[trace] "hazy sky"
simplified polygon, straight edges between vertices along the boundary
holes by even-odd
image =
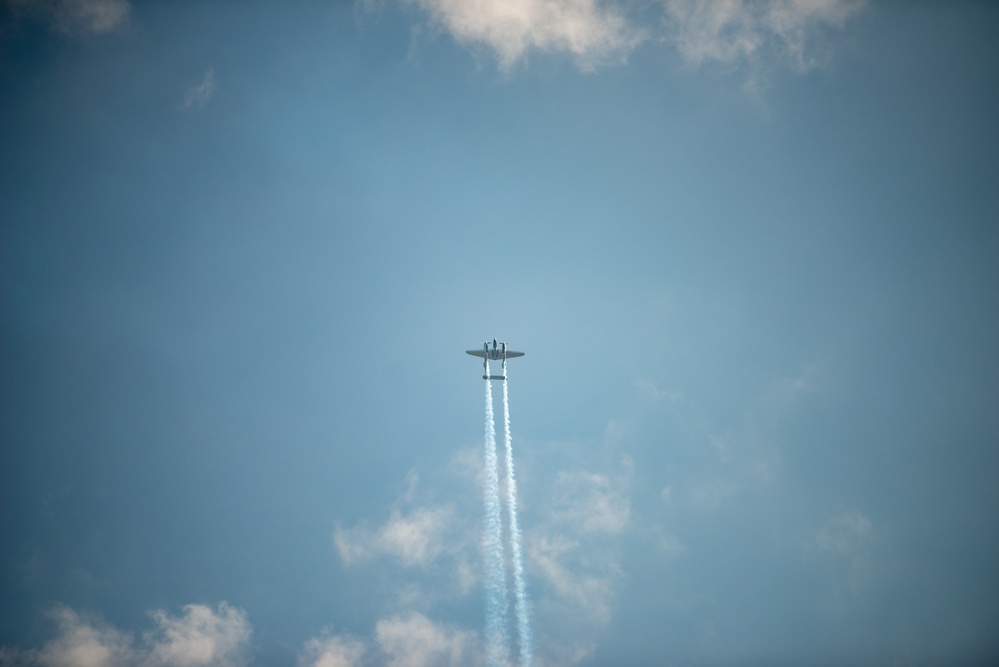
[[[660,665],[945,665],[999,663],[999,3],[823,0],[368,0],[353,2],[128,2],[124,0],[3,0],[0,19],[0,666],[406,667],[483,664],[482,519],[483,384],[480,363],[463,352],[495,336],[528,355],[510,363],[511,416],[538,667]]]

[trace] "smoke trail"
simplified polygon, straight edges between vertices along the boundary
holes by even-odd
[[[507,479],[507,506],[515,591],[515,609],[519,642],[519,649],[522,667],[532,667],[533,651],[526,585],[523,568],[523,560],[521,546],[521,537],[517,513],[517,497],[512,448],[507,381],[503,381],[504,430]]]
[[[507,597],[504,563],[505,559],[502,535],[502,520],[501,516],[491,381],[487,379],[485,399],[485,464],[484,497],[485,516],[483,540],[485,566],[484,573],[487,654],[488,664],[492,667],[505,667],[508,656],[508,642],[506,625]],[[487,361],[485,375],[489,375]]]

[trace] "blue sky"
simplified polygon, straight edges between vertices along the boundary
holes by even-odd
[[[295,3],[149,3],[120,0],[8,0],[0,6],[0,446],[0,665],[424,666],[484,664],[481,584],[483,391],[480,365],[462,352],[496,336],[528,355],[510,363],[511,416],[537,665],[983,664],[999,660],[999,416],[999,86],[998,9],[987,3],[869,3],[843,0],[709,1],[428,0]]]

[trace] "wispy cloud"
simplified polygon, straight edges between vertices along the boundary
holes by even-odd
[[[392,510],[390,517],[385,524],[373,531],[364,524],[347,530],[337,525],[333,538],[335,547],[342,561],[346,565],[384,555],[391,556],[407,567],[426,567],[439,557],[447,547],[447,539],[455,527],[455,513],[452,506],[419,507],[405,514],[398,510]]]
[[[850,556],[863,552],[869,545],[874,535],[872,522],[865,516],[858,512],[843,512],[832,517],[826,522],[816,537],[816,543],[823,550],[841,555]]]
[[[161,610],[150,612],[157,629],[144,633],[141,642],[94,616],[82,614],[68,607],[58,607],[50,613],[58,626],[58,635],[39,650],[0,653],[0,662],[11,667],[165,667],[240,667],[246,663],[251,631],[245,612],[221,602],[216,608],[198,604],[186,605],[181,616],[173,616]]]
[[[694,507],[705,509],[717,508],[728,499],[736,495],[741,489],[740,485],[735,480],[714,478],[701,481],[694,485],[690,492],[690,501]]]
[[[630,501],[619,482],[603,474],[580,471],[563,471],[558,474],[553,495],[556,501],[553,517],[560,522],[570,524],[585,533],[608,534],[613,535],[622,533],[627,526],[630,518]]]
[[[548,587],[542,600],[547,607],[560,610],[560,615],[575,609],[575,621],[583,620],[603,625],[610,621],[612,604],[615,598],[615,583],[621,573],[616,558],[592,553],[590,549],[580,541],[570,539],[560,535],[542,534],[536,539],[532,540],[529,551],[534,570],[543,578]]]
[[[605,626],[612,616],[621,577],[621,541],[632,525],[630,487],[634,466],[627,456],[616,456],[617,462],[604,469],[576,467],[554,472],[549,491],[527,505],[534,520],[525,532],[526,566],[536,610],[548,630],[538,657],[547,664],[573,665],[593,652],[592,630]],[[479,636],[475,632],[434,623],[427,618],[440,599],[440,593],[431,593],[424,577],[443,577],[435,587],[449,590],[451,597],[475,591],[479,580],[480,504],[427,504],[415,474],[408,475],[404,491],[384,524],[335,527],[333,544],[344,566],[353,567],[382,558],[404,570],[419,569],[419,579],[394,585],[391,589],[393,615],[379,621],[374,636],[364,641],[366,659],[399,666],[475,664],[483,659]],[[464,481],[482,484],[477,447],[456,456],[449,469]],[[381,567],[379,576],[382,581],[395,578],[391,571]],[[462,492],[464,497],[471,495],[471,487]]]
[[[213,68],[209,68],[205,72],[201,83],[186,90],[181,106],[185,110],[196,110],[201,108],[211,99],[215,92],[217,87]]]
[[[67,607],[60,607],[50,613],[58,625],[58,636],[33,655],[24,656],[30,658],[22,664],[33,664],[59,666],[84,665],[95,667],[115,667],[132,663],[138,656],[131,637],[96,618],[88,618]]]
[[[480,653],[477,649],[477,633],[436,623],[419,613],[414,612],[404,616],[397,616],[378,621],[375,633],[378,646],[384,657],[384,664],[390,667],[473,666],[481,662]]]
[[[618,587],[623,575],[621,560],[622,539],[632,525],[630,490],[633,468],[630,458],[624,457],[615,468],[609,467],[600,472],[579,469],[558,471],[548,501],[535,515],[539,523],[530,531],[527,546],[529,571],[536,579],[538,615],[541,623],[556,623],[560,628],[558,637],[547,637],[545,651],[550,655],[561,653],[567,661],[570,654],[588,655],[593,631],[606,625],[612,618]]]
[[[362,660],[367,650],[363,642],[351,636],[336,636],[327,632],[322,635],[308,640],[298,658],[298,667],[357,667],[362,664]]]
[[[630,23],[619,6],[596,0],[405,0],[424,10],[460,43],[472,46],[485,46],[494,52],[502,69],[508,69],[526,58],[533,51],[571,54],[585,71],[609,61],[620,61],[644,38],[644,31]]]
[[[863,594],[871,578],[873,562],[873,548],[877,541],[877,535],[872,521],[862,513],[855,511],[846,511],[830,517],[821,528],[815,538],[815,544],[822,556],[829,581],[829,587],[824,604],[829,611],[842,611]]]
[[[865,0],[664,0],[669,38],[686,62],[695,65],[710,61],[726,64],[758,62],[766,58],[779,58],[801,72],[816,64],[806,47],[809,41],[822,27],[842,27],[846,20],[863,6]]]
[[[364,565],[376,565],[378,578],[387,595],[385,601],[396,614],[414,611],[428,613],[439,603],[462,598],[476,591],[480,579],[479,554],[481,530],[478,524],[480,504],[476,503],[436,503],[431,501],[446,485],[419,486],[419,476],[412,472],[407,476],[404,490],[389,511],[389,516],[383,523],[373,524],[367,521],[346,528],[337,520],[332,536],[332,546],[344,567],[358,568],[357,577],[375,573],[375,566],[364,569]],[[448,487],[453,490],[475,480],[477,467],[461,465],[457,471],[462,477],[459,484]],[[470,483],[457,497],[465,498],[475,495]]]
[[[533,52],[569,54],[585,72],[605,64],[622,63],[641,42],[657,40],[673,45],[686,63],[695,66],[711,62],[750,69],[750,78],[761,77],[760,71],[780,61],[797,71],[806,71],[820,61],[810,47],[823,29],[839,28],[865,4],[866,0],[661,0],[661,4],[644,8],[641,18],[635,14],[636,4],[620,0],[403,0],[423,10],[434,24],[452,35],[457,42],[470,47],[484,47],[494,54],[502,70],[527,60]],[[648,20],[657,10],[662,12],[658,28],[649,28],[657,22]],[[363,5],[370,9],[378,3],[366,0]]]
[[[10,0],[9,4],[15,11],[38,15],[51,22],[58,30],[68,33],[77,33],[100,34],[112,32],[126,24],[131,10],[131,4],[126,0]]]
[[[298,667],[359,667],[363,664],[378,664],[390,667],[476,667],[482,664],[482,653],[477,632],[430,620],[422,613],[412,612],[381,618],[374,627],[374,636],[361,639],[348,635],[335,635],[325,630],[319,637],[308,640],[298,659]],[[372,661],[364,660],[369,655]]]
[[[188,604],[183,609],[183,615],[174,617],[161,610],[151,612],[152,616],[157,625],[157,632],[144,638],[151,647],[148,664],[178,667],[193,667],[199,665],[210,665],[220,667],[236,667],[245,663],[245,654],[251,635],[251,629],[245,612],[222,602],[216,609],[200,604]]]

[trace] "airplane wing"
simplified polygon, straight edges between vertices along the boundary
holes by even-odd
[[[483,349],[478,349],[474,350],[466,350],[466,354],[482,358],[487,358],[491,360],[498,360],[502,359],[502,352],[499,350],[494,351],[491,349],[487,351]],[[524,356],[526,353],[507,350],[506,355],[507,359],[509,359]]]

